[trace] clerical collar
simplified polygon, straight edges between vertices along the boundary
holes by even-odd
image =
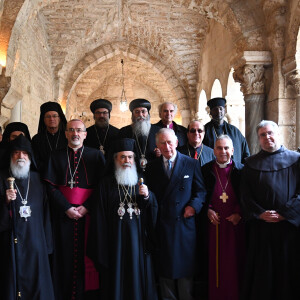
[[[166,128],[173,129],[174,125],[173,127],[173,122],[167,125],[164,124],[165,129]]]
[[[228,159],[230,160],[222,164],[220,163],[216,160],[216,162],[220,168],[226,168],[230,163],[231,165],[231,159]]]

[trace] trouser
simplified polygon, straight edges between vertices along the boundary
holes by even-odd
[[[170,279],[161,277],[159,278],[161,299],[164,300],[194,300],[193,293],[193,278],[188,278]]]

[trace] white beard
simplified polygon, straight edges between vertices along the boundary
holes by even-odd
[[[133,133],[137,135],[138,136],[148,136],[151,126],[150,120],[150,116],[149,115],[145,118],[141,117],[139,117],[132,123]],[[138,120],[142,119],[145,121],[140,121]]]
[[[23,159],[18,159],[14,164],[11,159],[10,165],[10,169],[13,177],[17,178],[18,179],[24,179],[28,178],[28,173],[29,175],[31,161],[30,160],[26,161]]]
[[[115,163],[115,177],[118,184],[127,185],[136,185],[138,181],[138,177],[137,173],[136,166],[135,164],[131,165],[131,168],[126,167],[125,169],[117,163]]]

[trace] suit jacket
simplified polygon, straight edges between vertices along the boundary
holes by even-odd
[[[193,276],[195,272],[197,252],[196,249],[196,235],[195,216],[188,218],[183,217],[186,206],[191,206],[195,209],[196,213],[199,213],[204,203],[206,194],[199,162],[178,152],[171,177],[169,178],[166,173],[162,157],[158,158],[147,165],[146,174],[146,183],[151,191],[155,193],[158,203],[157,237],[158,243],[158,253],[157,258],[159,275],[167,278],[174,279]]]

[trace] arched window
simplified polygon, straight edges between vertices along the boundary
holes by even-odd
[[[207,106],[207,98],[206,94],[204,90],[202,90],[199,97],[199,102],[198,109],[197,118],[203,122],[203,124],[205,124],[210,121],[209,112],[209,110]]]
[[[234,69],[232,68],[229,74],[228,80],[226,100],[227,100],[227,108],[226,115],[229,123],[237,127],[241,131],[244,136],[245,134],[245,106],[243,93],[240,90],[240,83],[234,81],[233,75]]]
[[[222,97],[222,89],[220,81],[217,79],[215,79],[215,80],[212,87],[211,94],[211,98],[220,97]]]

